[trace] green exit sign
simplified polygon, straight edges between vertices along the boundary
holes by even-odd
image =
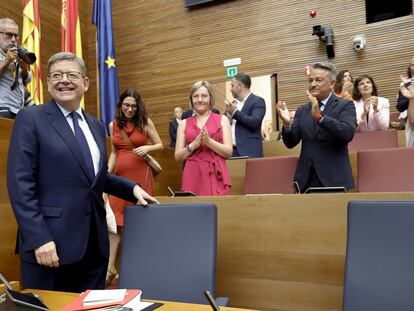
[[[230,67],[226,67],[227,77],[227,78],[231,78],[235,76],[236,74],[237,76],[238,71],[237,66],[234,66]]]

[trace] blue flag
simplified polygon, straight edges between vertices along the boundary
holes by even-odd
[[[97,46],[99,75],[99,88],[100,108],[101,120],[105,123],[107,134],[109,133],[108,128],[109,124],[114,118],[115,107],[119,96],[118,74],[115,59],[115,53],[112,28],[112,17],[111,0],[94,0],[93,23],[97,28]]]

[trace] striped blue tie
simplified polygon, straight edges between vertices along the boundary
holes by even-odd
[[[94,180],[95,176],[94,167],[91,153],[85,136],[82,130],[79,125],[79,118],[83,118],[76,112],[74,111],[70,113],[70,114],[73,120],[73,124],[75,136],[77,140],[84,158],[88,171],[89,177],[90,175],[91,180]]]

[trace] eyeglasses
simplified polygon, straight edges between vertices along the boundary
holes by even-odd
[[[137,109],[137,105],[133,105],[124,103],[122,103],[122,107],[126,109],[130,109],[135,110]]]
[[[4,32],[0,31],[0,33],[5,34],[7,38],[8,39],[12,39],[13,35],[17,41],[18,39],[19,41],[20,37],[18,34],[9,32]]]
[[[48,75],[51,80],[54,81],[62,81],[65,74],[67,78],[67,79],[72,82],[77,81],[82,78],[85,77],[79,72],[74,72],[76,71],[70,72],[63,72],[55,71],[57,72],[52,72]]]

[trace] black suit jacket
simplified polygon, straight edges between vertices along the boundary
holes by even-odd
[[[175,148],[176,143],[176,139],[178,126],[179,125],[176,118],[173,118],[169,123],[169,127],[170,143],[170,147],[171,147]]]
[[[261,129],[262,121],[266,111],[266,107],[264,99],[251,93],[240,111],[236,110],[233,115],[233,119],[237,121],[235,129],[236,143],[237,152],[242,156],[255,157],[263,157],[263,153]]]
[[[282,136],[285,144],[288,148],[292,148],[302,141],[301,151],[295,174],[294,181],[298,182],[300,188],[303,189],[308,180],[311,167],[313,166],[319,179],[324,186],[343,186],[348,189],[354,188],[354,183],[348,155],[348,144],[353,138],[357,126],[355,108],[353,102],[338,97],[332,94],[325,107],[323,120],[317,122],[311,115],[311,104],[308,103],[300,107],[297,111],[290,130],[283,128]]]

